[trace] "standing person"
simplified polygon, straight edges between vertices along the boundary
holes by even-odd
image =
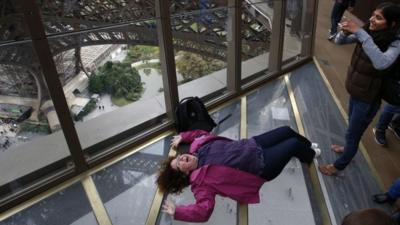
[[[400,52],[400,38],[397,33],[400,22],[400,7],[392,3],[382,3],[376,9],[365,26],[361,28],[352,21],[346,21],[342,22],[342,30],[335,39],[335,43],[342,44],[357,42],[348,71],[346,82],[346,88],[350,95],[348,115],[348,126],[345,137],[345,146],[333,145],[331,147],[334,152],[343,154],[332,164],[322,165],[318,168],[324,175],[335,175],[339,170],[343,170],[351,161],[357,152],[359,143],[364,132],[379,109],[381,100],[382,77],[391,73],[391,65],[394,64]]]
[[[332,40],[335,36],[337,33],[337,28],[338,24],[341,20],[346,9],[350,12],[353,10],[355,4],[355,0],[334,0],[334,4],[331,13],[331,27],[329,31],[329,33],[328,40]]]
[[[290,29],[290,34],[295,35],[297,35],[297,37],[300,37],[300,33],[301,29],[303,1],[301,0],[289,0],[287,3],[287,7],[286,12],[291,22]]]
[[[397,138],[400,139],[400,106],[396,105],[394,105],[386,104],[380,116],[379,120],[377,124],[373,130],[375,142],[380,145],[385,146],[386,146],[387,143],[385,134],[387,129],[389,128],[390,132],[391,130]]]
[[[245,204],[256,203],[260,202],[259,191],[264,182],[272,180],[278,176],[292,157],[298,158],[301,162],[310,164],[315,156],[320,155],[320,150],[311,148],[310,141],[286,126],[250,138],[236,141],[223,137],[214,135],[202,130],[186,131],[174,137],[170,146],[175,147],[182,142],[190,144],[189,154],[183,154],[176,157],[169,157],[162,165],[157,181],[160,190],[165,193],[181,193],[185,187],[190,186],[196,200],[195,204],[175,206],[172,202],[168,201],[163,205],[163,211],[172,216],[176,220],[192,222],[206,222],[212,214],[215,203],[215,195],[219,195],[228,197]]]

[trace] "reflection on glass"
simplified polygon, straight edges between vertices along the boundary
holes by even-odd
[[[162,77],[160,69],[159,50],[156,32],[156,24],[154,20],[150,20],[122,26],[118,26],[66,36],[50,38],[50,44],[57,69],[71,113],[72,117],[76,124],[77,130],[83,149],[104,140],[146,121],[165,113],[165,108]]]
[[[173,1],[171,8],[171,25],[175,55],[179,97],[182,98],[195,95],[201,97],[222,89],[226,88],[226,67],[228,26],[228,10],[224,1],[203,1],[198,2],[188,1]]]
[[[18,41],[30,38],[24,19],[23,14],[18,9],[22,8],[18,3],[18,1],[2,0],[0,3],[1,14],[0,17],[0,43],[11,41]]]
[[[145,224],[155,193],[157,187],[155,183],[156,174],[160,166],[160,162],[168,155],[169,149],[169,139],[163,139],[125,159],[94,174],[93,178],[101,198],[114,225],[131,224]]]
[[[254,74],[267,69],[268,68],[270,47],[272,30],[273,6],[272,1],[265,1],[247,0],[242,3],[242,33],[241,37],[242,41],[242,79],[246,78]]]
[[[23,44],[11,44],[0,47],[0,156],[0,171],[2,171],[0,178],[0,196],[6,195],[10,192],[14,192],[26,184],[26,180],[20,182],[15,180],[21,177],[44,167],[68,156],[69,153],[64,136],[60,128],[60,124],[41,71],[38,66],[38,61],[30,42]]]
[[[286,4],[285,30],[284,36],[283,57],[283,61],[284,61],[295,56],[298,56],[301,52],[301,45],[302,37],[301,37],[303,29],[302,26],[302,17],[305,6],[303,6],[303,0],[288,0]]]
[[[12,216],[0,222],[0,225],[14,225],[18,224],[35,225],[37,224],[44,225],[98,225],[89,202],[81,183],[77,183],[55,194]]]

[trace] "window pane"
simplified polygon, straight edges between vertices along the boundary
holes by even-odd
[[[24,18],[22,13],[19,9],[20,7],[17,3],[17,1],[9,0],[2,0],[0,3],[1,14],[0,27],[0,43],[6,43],[4,42],[14,41],[25,40],[29,38],[29,33],[26,25],[24,22]]]
[[[273,7],[272,1],[260,0],[249,0],[247,1],[243,1],[242,6],[242,56],[242,79],[244,79],[259,72],[264,71],[268,68],[271,37],[272,29]]]
[[[33,224],[48,225],[98,225],[88,199],[82,186],[79,182],[73,185],[57,193],[50,196],[26,209],[0,222],[0,225],[7,225],[24,224],[29,225]]]
[[[31,181],[50,174],[65,166],[60,160],[69,156],[68,148],[63,133],[60,129],[60,124],[44,79],[42,72],[39,68],[38,61],[31,42],[26,42],[22,43],[12,43],[0,46],[0,150],[0,169],[1,173],[0,180],[0,198],[8,195],[19,190]],[[58,161],[57,165],[53,165],[51,169],[42,169],[45,167]],[[29,179],[23,177],[36,171],[35,175],[29,175]]]
[[[226,76],[227,42],[228,9],[225,1],[212,1],[202,0],[200,1],[172,1],[171,8],[171,26],[173,38],[179,95],[180,99],[189,96],[197,96],[202,97],[212,93],[226,88]]]
[[[284,38],[283,61],[284,61],[290,58],[297,56],[301,53],[303,28],[302,26],[303,14],[303,10],[306,8],[303,5],[303,0],[288,0],[286,5],[285,28]]]
[[[49,39],[59,77],[63,85],[66,97],[83,149],[105,140],[165,113],[165,102],[163,94],[163,83],[160,68],[159,51],[155,20],[148,20],[139,22],[110,27],[106,29],[98,29],[62,36],[56,36]]]

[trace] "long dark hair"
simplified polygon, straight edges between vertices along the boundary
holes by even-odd
[[[162,163],[156,182],[161,192],[165,193],[178,194],[182,192],[184,188],[185,188],[190,185],[190,179],[188,175],[184,174],[184,173],[173,169],[170,165],[172,160],[176,158],[177,157],[169,157]]]
[[[363,28],[370,34],[374,41],[381,51],[386,51],[392,42],[400,38],[399,32],[400,26],[400,6],[397,5],[391,2],[386,2],[379,4],[376,8],[376,10],[382,10],[382,13],[387,23],[387,29],[377,31],[373,31],[369,30],[370,22],[368,21]]]

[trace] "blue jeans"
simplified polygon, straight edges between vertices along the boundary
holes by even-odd
[[[392,122],[393,118],[395,115],[400,113],[400,106],[390,105],[391,104],[386,104],[380,116],[378,124],[376,125],[376,129],[378,129],[384,131],[388,128],[389,123]],[[395,126],[400,123],[399,122],[395,122],[400,120],[400,116],[396,116],[396,117],[394,120],[394,124]]]
[[[354,157],[357,152],[359,143],[364,132],[367,128],[376,114],[379,109],[380,105],[380,100],[374,103],[369,103],[357,100],[350,96],[349,107],[349,122],[347,130],[346,129],[344,152],[334,163],[335,168],[339,170],[343,170],[351,161]]]
[[[389,188],[388,192],[389,196],[393,199],[396,199],[400,197],[400,178],[398,178],[393,185]]]
[[[292,157],[297,157],[301,162],[306,163],[311,163],[314,157],[315,153],[313,149],[311,149],[311,143],[308,139],[301,135],[296,132],[287,126],[283,126],[257,136],[253,137],[257,143],[263,150],[264,161],[265,165],[263,173],[261,176],[268,181],[273,179],[277,177],[281,172]]]
[[[333,8],[332,7],[331,18],[331,25],[330,34],[332,35],[336,33],[337,33],[337,28],[338,24],[341,20],[344,13],[347,8],[347,6],[346,6],[341,3],[335,2]]]

